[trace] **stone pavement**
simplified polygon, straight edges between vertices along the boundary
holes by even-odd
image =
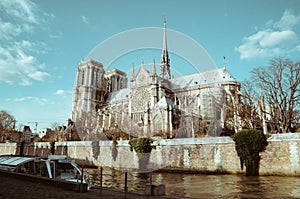
[[[59,187],[49,186],[44,184],[18,179],[4,175],[0,175],[0,198],[3,199],[97,199],[101,198],[110,199],[120,199],[124,198],[124,192],[120,190],[111,189],[103,188],[101,196],[100,189],[93,189],[88,192],[82,193],[64,189]],[[178,199],[178,197],[156,196],[148,196],[138,193],[128,192],[126,198],[129,199],[157,199],[161,198],[170,199]]]

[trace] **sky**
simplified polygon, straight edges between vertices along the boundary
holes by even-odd
[[[164,17],[166,19],[168,44],[173,74],[182,75],[196,72],[205,68],[209,59],[217,67],[224,67],[224,56],[226,56],[226,69],[240,82],[251,77],[250,71],[259,66],[267,66],[271,59],[279,57],[289,58],[299,62],[300,46],[300,1],[296,0],[246,0],[145,0],[112,0],[108,1],[100,0],[43,0],[0,0],[0,110],[6,110],[17,119],[17,129],[22,125],[29,125],[33,129],[38,121],[38,131],[56,124],[64,124],[70,117],[72,109],[72,97],[77,67],[81,60],[92,59],[103,62],[105,70],[119,68],[129,73],[133,63],[137,68],[143,60],[145,64],[159,63],[161,54]],[[139,37],[143,39],[142,43],[137,42]],[[161,37],[156,35],[157,31],[161,33]]]

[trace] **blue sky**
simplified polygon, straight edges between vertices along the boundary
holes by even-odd
[[[43,1],[17,0],[0,0],[0,110],[5,110],[14,115],[18,122],[26,125],[30,124],[33,129],[33,124],[27,122],[39,122],[38,130],[56,123],[62,124],[70,117],[72,104],[72,96],[77,66],[80,60],[87,58],[91,51],[98,45],[125,31],[142,28],[147,31],[149,27],[162,28],[165,15],[167,22],[167,28],[184,35],[200,45],[207,51],[215,64],[219,67],[223,67],[223,56],[226,56],[227,69],[239,82],[250,76],[250,71],[256,66],[266,66],[271,58],[280,56],[299,61],[300,47],[300,1],[294,0],[281,0],[277,1],[269,0],[240,1],[234,0],[214,0],[210,1],[198,0],[158,0],[148,1],[134,0],[130,1],[74,0],[47,0]],[[120,68],[128,72],[131,68],[133,62],[137,67],[143,58],[145,63],[151,63],[154,57],[159,64],[161,49],[144,49],[142,45],[140,50],[131,51],[110,61],[110,66],[104,65],[107,69]],[[194,72],[193,66],[188,66],[189,60],[181,58],[185,55],[171,53],[171,67],[179,74],[186,74]],[[100,57],[121,48],[122,44],[108,47],[106,52],[100,51]],[[174,42],[168,40],[168,47],[171,52],[175,52],[179,45],[171,47]],[[185,53],[193,53],[198,51],[186,48]]]

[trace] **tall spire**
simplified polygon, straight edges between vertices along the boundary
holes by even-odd
[[[134,64],[133,62],[132,65],[132,74],[131,81],[134,81],[135,77]]]
[[[167,44],[166,26],[166,20],[164,17],[164,26],[163,41],[163,45],[161,61],[161,69],[160,76],[163,78],[170,79],[171,75],[170,74],[170,61],[168,53]]]
[[[142,58],[141,67],[144,67],[144,58]]]
[[[163,51],[166,51],[167,53],[167,43],[166,28],[166,19],[164,15],[164,27],[163,42]]]
[[[156,75],[156,68],[155,59],[153,57],[153,64],[152,71],[152,75]]]

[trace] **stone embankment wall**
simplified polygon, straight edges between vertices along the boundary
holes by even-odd
[[[241,171],[240,162],[239,158],[236,153],[234,141],[228,137],[209,137],[205,138],[168,139],[157,140],[153,143],[157,148],[152,150],[149,159],[148,170],[166,169],[169,170],[194,172],[215,173],[239,173],[245,171]],[[138,158],[135,152],[131,152],[128,141],[119,141],[116,146],[112,144],[112,141],[90,141],[68,142],[57,142],[56,147],[55,154],[64,154],[82,164],[90,166],[106,166],[124,170],[138,169]],[[275,175],[300,176],[300,133],[289,134],[274,134],[268,139],[269,143],[265,152],[261,152],[260,171],[260,175]],[[49,143],[35,143],[26,146],[23,150],[24,155],[29,155],[46,156],[50,154],[50,147]],[[17,144],[13,143],[0,144],[0,155],[5,154],[14,154],[19,150]]]
[[[10,154],[9,155],[11,154],[14,155],[16,153],[17,147],[17,143],[0,143],[0,155],[6,154]]]

